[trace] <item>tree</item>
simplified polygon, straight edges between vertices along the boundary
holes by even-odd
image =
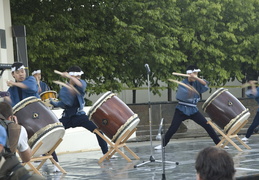
[[[62,1],[54,0],[50,1],[44,0],[25,0],[21,1],[11,0],[12,21],[14,25],[22,24],[26,26],[30,69],[35,68],[41,68],[53,88],[58,88],[51,81],[57,79],[54,69],[65,71],[70,65],[77,64],[85,71],[85,77],[89,83],[88,94],[98,94],[110,90],[119,92],[124,88],[133,89],[133,102],[135,102],[136,89],[148,84],[144,64],[149,64],[152,72],[150,80],[152,92],[159,95],[161,88],[160,81],[168,83],[168,88],[174,88],[178,85],[167,82],[173,72],[184,72],[188,64],[197,64],[202,70],[202,75],[215,86],[222,85],[236,78],[242,82],[249,76],[258,76],[258,16],[258,2],[254,0],[170,0],[152,1],[136,0],[98,1],[68,0]]]

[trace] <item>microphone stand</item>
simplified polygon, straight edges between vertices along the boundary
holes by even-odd
[[[160,124],[159,131],[157,137],[158,139],[160,134],[161,141],[162,151],[162,168],[163,166],[162,180],[166,180],[165,171],[165,162],[168,163],[176,163],[174,164],[179,165],[179,162],[175,162],[165,161],[165,147],[163,146],[164,142],[164,138],[163,125],[163,119],[162,117]]]
[[[137,165],[134,165],[134,168],[136,168],[146,164],[154,162],[158,162],[160,163],[163,161],[159,161],[155,160],[154,156],[153,155],[152,135],[152,122],[151,113],[150,96],[150,86],[149,75],[151,71],[150,70],[148,64],[145,64],[145,67],[147,71],[148,88],[148,92],[149,108],[149,118],[150,134],[150,150],[151,154],[149,160],[149,161],[144,162]],[[160,125],[163,123],[163,119],[162,117]],[[160,130],[161,131],[162,129],[163,128],[159,128]],[[163,137],[161,140],[162,143],[163,139]],[[161,145],[163,146],[163,142]],[[178,164],[178,163],[179,162],[175,163]],[[168,162],[171,163],[173,162]],[[159,133],[161,134],[161,132]]]

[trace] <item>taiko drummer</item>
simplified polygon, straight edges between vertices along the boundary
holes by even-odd
[[[246,143],[249,143],[249,139],[258,125],[259,125],[259,107],[257,111],[257,112],[253,120],[253,121],[249,127],[244,138],[241,139]],[[259,88],[258,86],[257,88],[255,83],[258,81],[255,81],[251,80],[252,81],[249,81],[250,86],[251,84],[251,88],[248,88],[248,90],[246,92],[247,97],[254,99],[255,99],[255,100],[259,105]]]
[[[18,103],[26,98],[34,96],[35,97],[40,98],[38,91],[38,84],[34,76],[30,76],[26,77],[27,74],[25,70],[25,66],[20,62],[14,62],[11,68],[12,76],[14,77],[15,81],[9,80],[7,81],[7,85],[10,86],[8,90],[8,91],[10,94],[10,96],[5,98],[13,107]],[[56,160],[58,163],[57,155],[56,157],[55,151],[52,155],[55,161]],[[54,167],[54,171],[57,169],[55,165]]]
[[[97,128],[95,124],[92,121],[91,122],[83,109],[85,104],[84,97],[87,84],[85,80],[81,79],[81,75],[84,74],[80,67],[76,66],[72,66],[66,71],[68,72],[58,72],[61,76],[69,79],[69,83],[65,84],[65,82],[60,90],[59,95],[59,101],[55,101],[51,100],[50,103],[55,107],[60,107],[64,109],[60,122],[62,122],[66,130],[68,128],[83,127],[92,132]],[[106,154],[108,151],[108,147],[106,141],[104,141],[101,137],[96,134],[99,145],[101,148],[103,154]]]
[[[178,86],[177,94],[176,95],[176,99],[179,101],[177,106],[176,107],[174,116],[170,126],[165,135],[165,140],[164,138],[163,145],[164,147],[168,144],[171,138],[176,132],[184,120],[191,119],[205,129],[209,135],[213,140],[215,144],[219,144],[220,140],[218,136],[215,132],[213,128],[208,124],[207,125],[207,120],[205,118],[199,111],[197,107],[197,103],[198,103],[200,99],[200,95],[208,90],[208,82],[205,80],[198,77],[198,72],[202,71],[196,66],[192,65],[188,67],[187,66],[186,76],[187,76]],[[160,145],[155,147],[155,149],[161,149],[162,145]]]
[[[41,80],[42,78],[41,74],[41,70],[39,68],[38,70],[34,70],[32,73],[32,76],[34,76],[37,82],[38,86],[38,93],[41,94],[42,92],[49,91],[50,89],[50,88],[46,83]]]
[[[22,63],[18,62],[14,62],[11,68],[12,77],[13,76],[15,80],[16,81],[10,80],[7,81],[7,85],[9,86],[8,92],[10,93],[10,97],[5,97],[10,103],[12,107],[22,100],[28,97],[34,96],[38,98],[39,98],[37,81],[36,80],[33,76],[30,76],[26,77],[26,74],[25,67]]]

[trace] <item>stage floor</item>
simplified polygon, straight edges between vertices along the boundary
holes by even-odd
[[[101,151],[94,151],[64,154],[58,155],[60,164],[67,172],[67,174],[57,173],[52,173],[53,167],[49,160],[41,170],[42,174],[49,180],[67,180],[74,179],[87,180],[85,179],[94,180],[137,180],[141,179],[146,180],[150,179],[155,180],[162,179],[163,174],[168,179],[195,180],[196,174],[194,165],[196,156],[199,151],[205,147],[214,145],[211,139],[207,138],[201,138],[193,139],[172,139],[165,149],[165,159],[166,161],[163,166],[162,159],[162,150],[151,150],[151,142],[130,142],[126,144],[130,149],[140,157],[140,160],[135,160],[126,150],[125,153],[129,158],[133,160],[131,163],[127,162],[120,154],[116,153],[116,157],[113,159],[103,161],[103,163],[99,164],[98,163],[99,158],[103,156]],[[234,141],[244,152],[239,152],[230,144],[227,150],[232,156],[234,160],[236,169],[236,175],[237,179],[241,179],[244,177],[259,174],[259,156],[258,135],[252,135],[249,145],[252,149],[248,150],[238,142]],[[152,143],[153,147],[160,144],[160,141],[153,141]],[[150,156],[154,157],[155,162],[150,162]],[[147,164],[141,165],[144,162],[148,162]],[[177,161],[180,165],[175,165]],[[163,171],[164,166],[165,170]]]

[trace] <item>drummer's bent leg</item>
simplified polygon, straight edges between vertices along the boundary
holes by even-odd
[[[95,124],[91,121],[89,119],[87,115],[77,115],[79,116],[74,116],[70,118],[70,120],[65,123],[67,127],[69,126],[74,128],[75,127],[83,127],[92,132],[97,128]],[[98,142],[99,145],[104,155],[107,151],[108,153],[108,146],[105,140],[103,140],[100,136],[96,134],[96,135]]]
[[[217,144],[221,141],[220,140],[218,136],[214,130],[207,122],[207,121],[203,115],[198,111],[198,112],[192,115],[191,114],[191,119],[194,120],[194,121],[205,129],[209,135],[213,140],[215,144]]]
[[[250,125],[248,129],[245,137],[247,138],[251,138],[250,137],[253,133],[254,129],[259,125],[259,112],[257,112],[256,116],[255,116],[253,121],[251,125]]]
[[[186,119],[186,115],[185,115],[180,111],[177,109],[176,108],[175,113],[173,119],[169,128],[166,133],[164,138],[165,138],[163,142],[163,146],[166,146],[170,140],[171,138],[176,132],[184,119]]]

